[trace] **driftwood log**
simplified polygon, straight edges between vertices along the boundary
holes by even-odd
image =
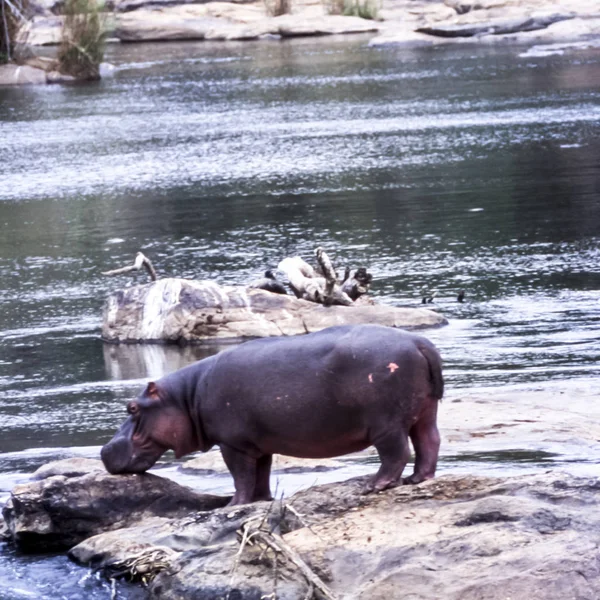
[[[143,268],[147,271],[152,281],[156,281],[158,277],[155,269],[151,262],[142,252],[137,252],[133,265],[128,266],[108,271],[102,273],[103,275],[112,276],[141,270]]]
[[[334,267],[325,251],[319,247],[314,252],[322,274],[321,276],[307,263],[299,256],[289,257],[281,261],[278,266],[279,270],[286,274],[291,289],[298,298],[326,305],[337,305],[352,306],[355,300],[368,291],[372,278],[365,268],[359,268],[350,279],[350,270],[346,269],[344,281],[340,284]]]
[[[350,274],[350,269],[346,268],[342,282],[339,281],[336,271],[329,257],[322,248],[318,247],[315,251],[315,256],[320,269],[321,275],[299,256],[284,259],[279,264],[278,269],[286,275],[289,281],[289,286],[298,299],[299,298],[328,306],[335,305],[351,306],[361,295],[367,293],[373,277],[364,267],[358,268],[351,279]],[[138,252],[132,265],[127,266],[103,272],[103,275],[112,276],[124,274],[145,269],[152,281],[158,281],[158,275],[151,261],[142,252]],[[247,285],[252,289],[264,289],[271,292],[286,294],[286,290],[282,283],[277,281],[272,271],[268,269],[265,273],[265,278]]]

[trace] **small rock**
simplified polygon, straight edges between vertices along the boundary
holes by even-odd
[[[0,65],[0,86],[24,85],[37,84],[46,84],[46,72],[42,69],[32,67],[26,65],[22,66],[11,64],[7,64],[5,65]]]
[[[37,481],[45,479],[49,477],[60,475],[66,477],[79,477],[90,473],[97,472],[106,473],[102,460],[76,457],[51,462],[38,468],[31,476],[31,479]]]

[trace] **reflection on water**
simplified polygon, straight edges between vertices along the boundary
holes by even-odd
[[[147,345],[129,344],[103,344],[102,348],[107,378],[117,381],[128,380],[149,380],[156,379],[199,360],[203,359],[231,346],[231,344],[223,343],[205,346],[189,346],[185,347],[151,344]]]
[[[109,48],[116,76],[92,85],[0,88],[0,501],[27,472],[52,459],[71,455],[94,456],[123,418],[125,404],[149,380],[217,351],[220,347],[105,346],[98,337],[103,297],[116,286],[145,280],[143,276],[108,280],[100,272],[129,263],[140,248],[150,256],[161,274],[239,284],[250,281],[288,255],[311,257],[314,247],[324,245],[337,266],[367,266],[375,278],[373,293],[381,303],[418,306],[423,292],[438,291],[432,307],[448,316],[450,326],[427,333],[443,352],[448,389],[582,381],[597,375],[600,355],[600,201],[600,58],[593,48],[542,56],[515,48],[373,49],[360,36],[351,40],[297,40],[283,43],[120,45]],[[78,581],[87,573],[58,558],[26,562],[0,549],[0,598],[61,596],[48,588],[51,579],[65,581],[62,598],[107,598],[104,582]],[[440,470],[495,473],[559,463],[562,457],[525,455],[513,453],[466,455],[443,461]],[[455,301],[459,289],[466,292],[465,304]]]

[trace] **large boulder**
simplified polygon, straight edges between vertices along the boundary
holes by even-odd
[[[227,498],[200,494],[166,479],[151,474],[116,476],[108,475],[99,460],[82,464],[80,459],[69,459],[46,466],[33,476],[34,481],[15,486],[2,512],[11,539],[21,550],[28,551],[56,550],[68,548],[93,535],[109,530],[122,528],[151,517],[171,518],[185,515],[192,511],[207,510],[222,506],[228,502]]]
[[[447,322],[445,318],[434,312],[426,309],[398,308],[385,305],[335,306],[327,307],[289,296],[236,286],[220,286],[214,282],[167,278],[147,284],[134,286],[112,293],[106,301],[103,317],[102,336],[104,340],[114,342],[192,342],[212,339],[262,337],[302,334],[320,330],[333,325],[368,323],[411,329],[440,326]]]

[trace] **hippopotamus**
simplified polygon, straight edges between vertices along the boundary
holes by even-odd
[[[444,387],[441,358],[435,346],[424,337],[389,327],[370,325],[333,327],[302,336],[260,339],[244,343],[174,372],[148,385],[138,398],[127,404],[128,417],[112,439],[101,449],[101,457],[108,472],[113,474],[146,472],[168,448],[178,457],[218,445],[234,481],[235,492],[230,505],[272,499],[269,480],[273,453],[305,458],[329,458],[355,452],[374,445],[380,457],[380,468],[365,486],[364,493],[384,490],[402,483],[415,484],[434,477],[440,444],[436,418]],[[415,450],[414,472],[402,480],[402,475],[410,455],[409,437]]]

